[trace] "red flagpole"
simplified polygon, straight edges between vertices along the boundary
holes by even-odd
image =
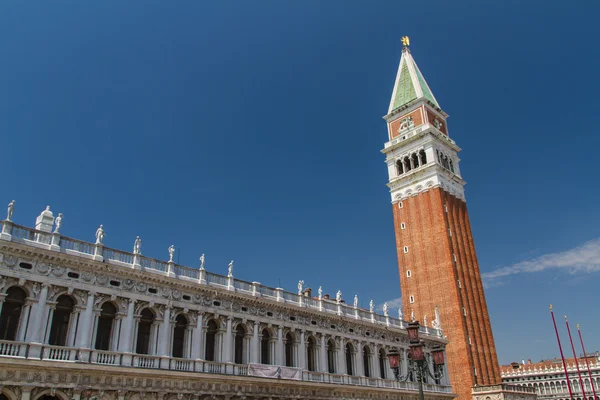
[[[584,400],[585,399],[587,398],[585,392],[583,380],[582,380],[577,357],[573,343],[570,329],[569,325],[566,314],[565,316],[564,316],[569,335],[571,345],[576,365],[580,384]]]
[[[581,333],[579,324],[575,325],[577,326],[579,336],[583,351],[589,376],[590,377],[590,381],[592,388],[595,400],[599,400],[598,399],[594,385],[592,376],[588,361],[587,356],[585,349],[584,344]]]
[[[552,305],[550,305],[550,309],[552,318],[554,325],[555,330],[558,344],[560,352],[566,378],[568,389],[569,391],[570,399],[573,399],[572,388],[571,390],[571,385],[564,356],[558,332],[554,314],[552,310]]]

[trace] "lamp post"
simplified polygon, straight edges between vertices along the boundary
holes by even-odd
[[[424,342],[419,339],[419,323],[415,321],[408,324],[407,330],[409,338],[409,343],[408,370],[406,376],[401,376],[400,371],[399,353],[394,348],[389,352],[388,357],[390,366],[393,371],[397,381],[407,381],[411,376],[415,376],[419,386],[419,396],[420,400],[424,400],[423,387],[423,379],[428,376],[436,380],[441,379],[444,375],[442,366],[444,365],[444,348],[440,346],[434,348],[431,352],[431,356],[426,355],[424,351]],[[432,374],[429,368],[430,359],[433,359],[434,373]]]

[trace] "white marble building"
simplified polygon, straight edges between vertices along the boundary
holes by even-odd
[[[405,373],[408,340],[403,321],[343,301],[340,291],[334,300],[314,295],[299,282],[298,294],[236,279],[232,262],[227,276],[210,273],[204,267],[204,257],[199,269],[177,265],[172,260],[173,248],[169,249],[171,262],[142,256],[141,240],[136,239],[132,253],[105,247],[103,226],[97,230],[95,244],[62,236],[62,213],[55,218],[49,207],[37,217],[35,230],[12,222],[14,202],[9,205],[8,219],[1,222],[0,245],[0,400],[53,400],[286,399],[369,399],[404,400],[418,397],[415,382],[396,382],[388,365],[387,352],[396,347],[403,356],[401,368]],[[452,391],[445,376],[440,382],[429,381],[424,387],[426,399],[453,399]],[[427,350],[446,344],[440,329],[421,327]]]
[[[555,359],[531,363],[531,361],[501,366],[502,381],[511,385],[532,388],[541,400],[570,400],[570,396],[563,365],[561,359]],[[565,359],[570,385],[574,400],[594,400],[594,391],[600,396],[600,355],[596,353],[588,356],[587,360],[583,357],[576,361],[573,357]],[[581,378],[580,382],[576,363],[578,363]]]

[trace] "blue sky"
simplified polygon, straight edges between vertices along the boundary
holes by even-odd
[[[236,261],[235,276],[293,290],[299,278],[332,294],[341,289],[347,299],[357,293],[364,307],[372,297],[378,305],[400,295],[386,166],[381,151],[387,135],[384,120],[401,51],[400,36],[410,35],[413,55],[443,109],[450,114],[449,133],[463,149],[461,166],[481,270],[486,273],[487,299],[501,363],[558,356],[547,304],[553,303],[558,316],[567,313],[572,324],[581,323],[588,351],[600,349],[597,303],[600,280],[600,224],[598,179],[600,60],[597,43],[599,3],[588,1],[569,3],[554,1],[453,2],[279,1],[107,1],[3,2],[0,17],[0,120],[3,178],[0,203],[16,199],[15,222],[31,226],[46,204],[64,215],[63,234],[91,241],[98,224],[105,224],[107,246],[130,249],[137,234],[142,237],[144,254],[166,259],[168,245],[176,244],[182,264],[197,266],[200,253],[206,253],[208,270],[225,274],[230,258]]]

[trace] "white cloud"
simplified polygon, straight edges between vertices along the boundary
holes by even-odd
[[[500,284],[497,280],[507,276],[526,273],[533,273],[551,269],[565,270],[572,274],[579,273],[588,273],[600,271],[600,238],[592,240],[572,249],[561,252],[547,254],[525,261],[523,261],[482,274],[483,279],[486,287],[496,286]]]
[[[387,301],[388,306],[390,310],[390,314],[391,314],[391,310],[396,310],[402,306],[401,297],[393,299]],[[377,306],[378,311],[383,309],[383,304],[381,304]]]

